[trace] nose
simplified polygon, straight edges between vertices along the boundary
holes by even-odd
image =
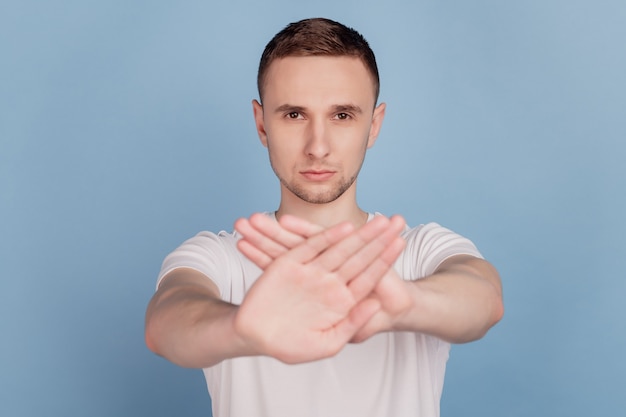
[[[324,120],[311,120],[307,127],[305,152],[309,158],[320,159],[326,157],[330,152],[330,144],[327,136],[328,132]]]

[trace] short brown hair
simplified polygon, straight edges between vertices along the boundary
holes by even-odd
[[[260,99],[262,100],[265,77],[270,64],[277,59],[292,56],[350,56],[359,58],[364,63],[374,82],[375,103],[378,99],[380,81],[375,56],[368,43],[362,35],[355,30],[335,21],[323,18],[313,18],[299,21],[290,24],[274,36],[272,40],[266,46],[261,58],[258,71],[257,84]]]

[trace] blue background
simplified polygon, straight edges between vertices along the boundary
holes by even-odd
[[[0,416],[208,416],[210,403],[201,371],[178,368],[150,353],[143,343],[143,317],[163,256],[199,230],[231,230],[235,218],[277,207],[278,187],[255,132],[250,102],[254,98],[257,63],[265,43],[288,22],[311,16],[327,16],[359,29],[377,52],[382,80],[381,99],[389,105],[379,142],[369,153],[361,175],[359,201],[365,210],[404,214],[411,225],[434,220],[472,238],[503,275],[506,318],[482,341],[453,347],[442,404],[443,416],[569,416],[618,415],[626,409],[626,333],[625,328],[626,206],[626,1],[319,1],[312,4],[289,1],[14,1],[0,2]]]

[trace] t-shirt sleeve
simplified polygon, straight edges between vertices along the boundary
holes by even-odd
[[[217,234],[209,232],[202,232],[184,242],[164,259],[157,281],[157,288],[165,275],[174,270],[180,268],[188,268],[196,270],[203,274],[216,284],[222,297],[229,291],[227,289],[229,286],[227,282],[229,265],[227,260],[232,259],[232,254],[236,239],[233,235],[223,232]]]
[[[447,259],[456,255],[469,255],[482,258],[481,254],[473,243],[468,239],[436,223],[430,223],[413,228],[403,234],[407,244],[400,266],[402,273],[403,279],[415,280],[433,274],[439,265]]]

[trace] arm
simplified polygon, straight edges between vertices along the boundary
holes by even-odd
[[[501,282],[498,272],[488,261],[470,256],[458,255],[447,259],[432,276],[415,282],[414,322],[426,332],[436,335],[445,340],[455,343],[464,343],[482,338],[492,326],[496,324],[502,317],[504,313]]]
[[[357,342],[362,341],[379,332],[388,331],[410,331],[426,333],[450,342],[459,343],[468,342],[480,338],[502,317],[503,311],[501,283],[497,271],[488,262],[471,256],[457,255],[445,260],[431,276],[414,281],[403,281],[391,268],[369,296],[380,302],[381,308],[351,340]],[[306,225],[304,221],[286,217],[277,225],[258,218],[251,218],[251,222],[239,223],[239,230],[246,238],[246,244],[254,247],[256,251],[264,254],[266,262],[307,235],[308,230],[316,230],[316,226]]]
[[[493,266],[485,260],[465,255],[457,255],[448,259],[430,276],[414,281],[403,281],[393,271],[380,282],[375,291],[382,305],[381,309],[355,337],[354,341],[361,341],[378,332],[391,330],[420,332],[432,335],[452,343],[464,343],[479,339],[485,335],[488,330],[500,320],[503,314],[502,293],[499,275]]]
[[[217,287],[202,274],[189,269],[175,270],[165,277],[148,307],[146,318],[146,343],[150,349],[177,364],[187,367],[207,367],[228,358],[251,355],[267,355],[288,363],[301,363],[335,355],[377,311],[380,304],[375,300],[365,298],[390,267],[402,250],[403,240],[398,236],[403,224],[388,228],[388,221],[378,221],[356,231],[348,224],[339,225],[312,235],[266,264],[262,274],[248,292],[239,307],[219,300]]]
[[[234,320],[238,307],[220,300],[217,288],[211,280],[196,270],[181,268],[168,273],[163,279],[161,284],[149,303],[146,314],[145,337],[148,348],[157,354],[180,366],[195,368],[208,367],[229,357],[253,354],[241,339],[232,330]]]

